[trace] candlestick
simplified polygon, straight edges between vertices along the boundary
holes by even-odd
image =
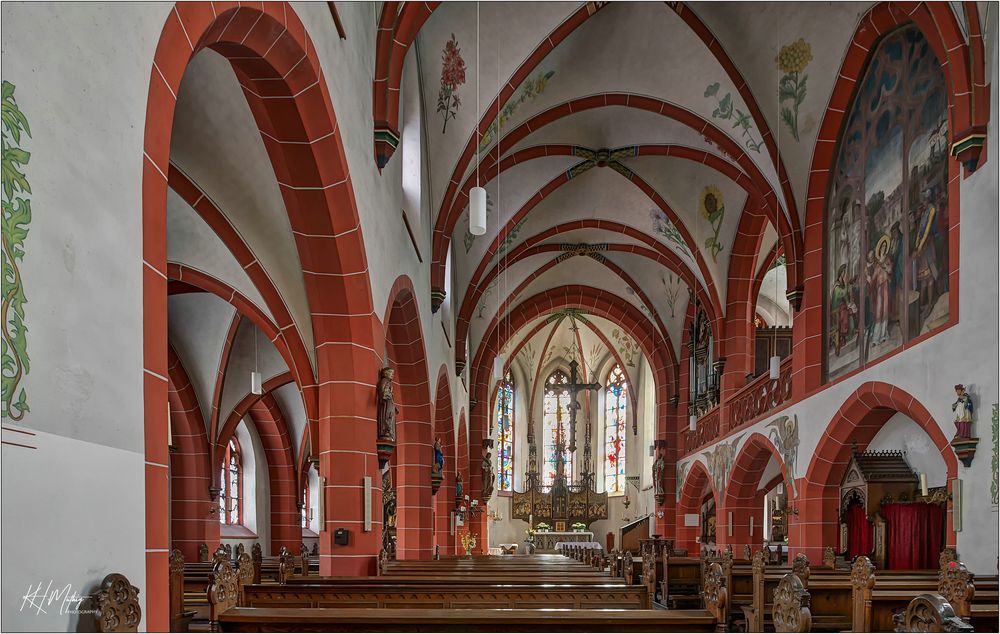
[[[927,497],[928,495],[928,491],[927,478],[925,473],[920,473],[920,482],[921,492],[922,496]]]

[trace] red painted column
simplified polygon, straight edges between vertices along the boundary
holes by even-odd
[[[445,466],[443,472],[443,480],[437,493],[434,497],[435,518],[434,516],[434,541],[442,557],[455,554],[455,536],[451,534],[451,514],[454,508],[455,490],[456,456],[455,446],[452,435],[448,434],[442,438],[442,448],[445,458]]]

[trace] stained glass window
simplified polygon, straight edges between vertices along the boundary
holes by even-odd
[[[825,318],[826,372],[830,380],[891,352],[913,338],[946,324],[949,319],[949,144],[947,87],[941,65],[918,27],[910,25],[887,35],[872,53],[842,132],[825,214]]]
[[[624,493],[625,487],[626,429],[628,393],[628,386],[625,375],[620,365],[616,365],[610,373],[606,382],[605,395],[605,431],[604,454],[605,491],[610,494]]]
[[[573,454],[566,449],[569,443],[570,401],[570,391],[564,387],[569,381],[565,373],[557,369],[547,378],[543,414],[543,453],[544,459],[542,479],[543,488],[548,489],[554,484],[559,459],[564,462],[564,472],[568,484],[573,481]],[[561,457],[557,450],[562,447]]]
[[[220,476],[221,487],[220,498],[220,523],[233,525],[243,523],[241,514],[242,508],[241,488],[242,480],[242,467],[240,449],[235,438],[230,440],[223,458],[223,464]]]
[[[509,370],[499,386],[498,392],[496,417],[497,421],[497,436],[498,490],[509,492],[513,491],[513,462],[515,406],[514,401],[514,380]]]

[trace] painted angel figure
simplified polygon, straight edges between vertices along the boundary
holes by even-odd
[[[966,391],[964,385],[959,384],[954,386],[957,399],[952,405],[952,409],[954,413],[954,421],[956,428],[956,438],[972,438],[971,432],[973,409],[973,404],[970,396]]]

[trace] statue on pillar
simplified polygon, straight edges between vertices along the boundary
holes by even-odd
[[[442,444],[440,438],[435,439],[433,450],[434,452],[434,462],[432,468],[432,476],[443,477],[444,459]]]
[[[481,468],[482,468],[482,498],[483,504],[492,497],[494,482],[494,476],[490,451],[486,450],[483,456]]]
[[[381,368],[377,390],[378,402],[377,417],[379,438],[394,441],[395,437],[396,418],[397,410],[394,401],[393,387],[394,369],[390,367]]]
[[[463,477],[461,472],[456,472],[455,484],[456,488],[456,507],[460,505],[462,500],[464,499],[464,484]]]
[[[952,407],[954,414],[954,421],[956,428],[956,438],[963,439],[967,439],[972,437],[972,427],[973,404],[970,395],[967,393],[963,384],[958,384],[953,387],[957,398]]]
[[[666,498],[665,483],[666,461],[663,450],[662,441],[657,441],[657,456],[652,466],[654,497],[657,504],[662,505]]]

